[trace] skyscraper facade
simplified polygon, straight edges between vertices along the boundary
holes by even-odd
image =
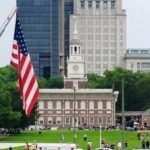
[[[18,15],[21,21],[24,30],[25,38],[26,38],[30,53],[35,71],[37,75],[47,78],[52,77],[50,76],[64,75],[64,70],[65,58],[67,57],[69,49],[69,45],[64,44],[69,40],[69,16],[73,11],[73,0],[17,0],[17,4],[19,8],[18,13]]]
[[[73,36],[73,31],[74,17],[76,17],[77,25],[77,30],[79,34],[79,39],[81,42],[83,47],[82,52],[85,58],[85,72],[88,73],[94,73],[102,75],[103,74],[105,70],[112,70],[117,66],[124,67],[124,57],[126,49],[126,15],[125,10],[122,9],[122,0],[74,0],[74,14],[70,16],[70,41],[72,40]]]

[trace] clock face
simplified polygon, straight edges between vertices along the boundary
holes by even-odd
[[[73,68],[74,71],[78,71],[79,68],[78,65],[74,65]]]

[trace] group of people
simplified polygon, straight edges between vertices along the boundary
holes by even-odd
[[[146,137],[144,136],[145,135],[139,132],[138,134],[137,132],[137,136],[138,140],[141,140],[141,145],[142,149],[150,149],[150,134],[148,133],[147,132]]]
[[[34,143],[31,145],[26,142],[26,144],[24,148],[24,150],[36,150],[37,149],[37,145],[38,144]]]
[[[106,142],[107,141],[103,139],[101,142],[101,147],[104,148],[109,148],[114,149],[115,145],[116,144],[109,144]]]
[[[101,142],[101,147],[104,148],[109,148],[114,149],[115,148],[115,144],[109,144],[106,142],[107,141],[103,139]],[[88,141],[88,138],[87,134],[84,134],[83,137],[83,141],[86,141],[84,142],[89,141],[87,143],[87,150],[92,150],[92,143],[89,139]]]
[[[150,141],[148,140],[145,141],[143,138],[142,143],[142,149],[149,149],[150,147]]]

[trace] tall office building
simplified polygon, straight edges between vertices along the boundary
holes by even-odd
[[[88,73],[96,73],[101,75],[103,74],[105,70],[111,70],[115,68],[117,66],[124,67],[124,61],[123,59],[125,54],[126,48],[126,15],[125,10],[122,9],[122,0],[74,0],[74,14],[70,16],[70,41],[72,40],[73,36],[73,30],[74,18],[76,18],[77,26],[77,30],[79,34],[79,40],[81,41],[83,49],[82,50],[82,54],[84,55],[85,59],[85,72]]]
[[[65,44],[69,42],[69,16],[73,11],[73,0],[17,0],[17,4],[19,8],[18,13],[18,15],[21,21],[25,36],[29,49],[30,54],[32,59],[34,68],[37,75],[42,76],[48,78],[52,76],[63,75],[64,75],[65,64],[65,60],[69,52],[69,44]]]

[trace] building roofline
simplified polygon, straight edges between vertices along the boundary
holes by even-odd
[[[90,93],[88,94],[95,93],[114,93],[113,89],[76,89],[76,93]],[[74,93],[74,89],[40,89],[40,93]]]

